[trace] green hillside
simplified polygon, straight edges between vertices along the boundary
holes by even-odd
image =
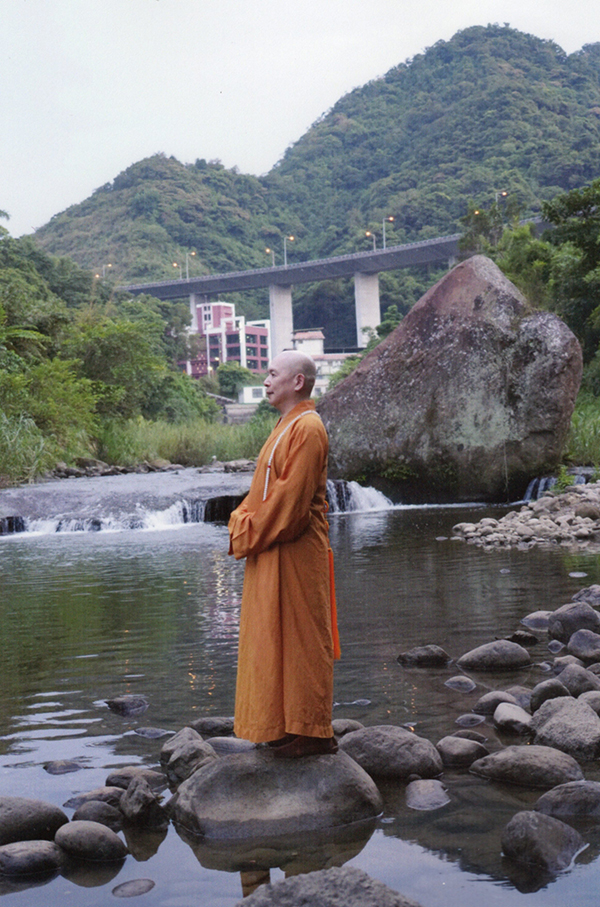
[[[190,275],[268,266],[267,247],[275,249],[277,263],[281,264],[284,234],[295,235],[287,250],[291,261],[369,249],[365,231],[372,230],[380,246],[383,218],[394,217],[387,224],[388,245],[456,231],[470,204],[489,205],[499,193],[524,214],[539,212],[542,201],[600,176],[600,44],[589,45],[568,57],[556,44],[498,25],[466,29],[344,97],[286,152],[270,173],[259,179],[202,159],[188,165],[160,154],[132,165],[88,199],[58,215],[34,235],[44,249],[95,270],[110,263],[112,276],[121,282],[166,279],[185,274],[185,252]],[[329,345],[353,343],[353,305],[350,281],[295,288],[296,325],[325,327]],[[435,275],[398,273],[381,275],[382,302],[406,311]],[[267,313],[266,291],[231,299],[249,317]]]

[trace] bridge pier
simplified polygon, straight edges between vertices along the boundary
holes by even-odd
[[[285,349],[292,349],[293,324],[292,303],[292,287],[272,284],[269,287],[269,295],[271,330],[271,354],[273,358]]]
[[[355,272],[354,279],[357,337],[357,346],[363,348],[368,344],[368,337],[363,328],[375,329],[381,322],[381,314],[379,292],[379,282],[378,273],[370,274]]]

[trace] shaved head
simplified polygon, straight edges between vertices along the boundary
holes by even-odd
[[[305,380],[305,387],[307,388],[309,397],[312,391],[316,377],[316,365],[312,358],[305,354],[295,350],[286,350],[276,356],[273,362],[278,364],[278,367],[285,371],[289,375],[303,375]]]
[[[310,398],[316,377],[316,364],[308,355],[295,350],[286,350],[276,356],[269,365],[268,373],[264,383],[267,397],[272,405],[280,411],[283,415],[298,403]]]

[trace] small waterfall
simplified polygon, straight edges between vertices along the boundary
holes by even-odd
[[[529,503],[530,501],[539,499],[544,493],[552,488],[556,483],[558,479],[554,476],[546,476],[533,478],[529,483],[523,498],[523,503]],[[573,481],[571,484],[576,485],[586,484],[591,477],[583,471],[575,473],[569,473]]]
[[[353,481],[339,480],[327,480],[327,497],[330,514],[339,513],[374,511],[390,509],[395,505],[382,493],[371,487],[364,487]]]
[[[162,510],[151,510],[140,506],[134,514],[107,515],[86,518],[68,517],[57,517],[52,519],[24,520],[22,531],[41,534],[110,531],[117,532],[127,530],[156,530],[179,526],[185,524],[203,522],[206,501],[181,499]]]

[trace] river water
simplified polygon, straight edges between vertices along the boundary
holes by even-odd
[[[201,715],[231,715],[233,707],[237,634],[244,565],[227,556],[226,526],[150,520],[150,528],[91,532],[55,532],[42,520],[28,533],[0,537],[0,794],[41,798],[61,806],[75,794],[103,785],[110,768],[131,763],[156,764],[162,741],[139,736],[135,729],[151,726],[174,731]],[[544,640],[532,651],[534,667],[509,676],[474,676],[477,688],[467,695],[444,686],[458,669],[408,670],[397,665],[397,655],[417,644],[437,643],[455,658],[476,645],[513,632],[527,613],[564,605],[580,587],[600,581],[599,557],[557,550],[487,552],[449,539],[453,523],[491,513],[490,509],[397,507],[331,516],[331,540],[335,554],[342,657],[336,668],[334,716],[358,719],[366,724],[409,724],[434,743],[453,730],[486,690],[518,683],[531,686],[548,676],[543,663],[550,657]],[[444,775],[451,803],[434,813],[407,809],[402,783],[383,785],[385,811],[375,829],[351,830],[342,842],[298,841],[289,871],[348,861],[426,907],[560,905],[576,901],[580,907],[596,904],[600,881],[600,832],[595,828],[585,830],[590,845],[571,870],[552,880],[515,872],[501,857],[501,829],[517,810],[529,808],[540,794],[486,783],[461,770]],[[155,886],[139,901],[150,907],[230,907],[242,897],[239,865],[227,850],[192,849],[171,826],[167,833],[128,840],[132,852],[123,865],[53,880],[21,891],[0,880],[3,903],[33,907],[62,903],[83,907],[110,904],[115,887],[133,879],[151,879]],[[123,718],[107,709],[106,700],[127,692],[146,696],[150,708],[137,718]],[[87,490],[87,506],[98,499],[99,486],[116,493],[109,480],[76,480],[51,490],[55,500]],[[77,760],[82,770],[65,775],[49,775],[43,765],[57,759]],[[49,504],[42,486],[26,492],[33,516]],[[489,722],[479,726],[493,750],[502,743]],[[3,510],[16,506],[18,492],[1,492]],[[271,881],[285,877],[274,857]],[[596,767],[585,766],[586,777],[600,781]],[[148,494],[148,485],[127,495]]]

